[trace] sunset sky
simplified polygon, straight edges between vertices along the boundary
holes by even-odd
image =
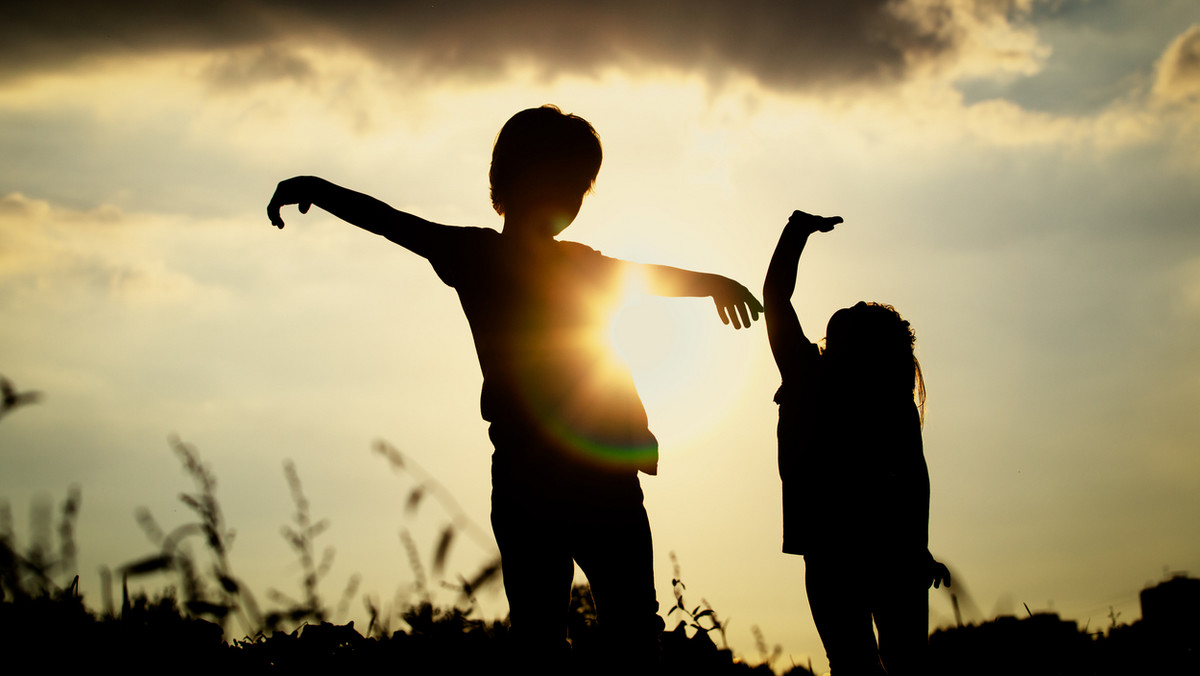
[[[488,200],[487,168],[496,131],[516,111],[550,102],[591,121],[606,152],[595,191],[564,235],[615,257],[727,274],[759,293],[775,240],[793,208],[843,217],[846,224],[809,242],[794,303],[809,334],[819,338],[832,311],[863,299],[892,303],[913,324],[928,391],[924,440],[932,483],[931,550],[952,567],[968,621],[1048,610],[1097,628],[1138,618],[1137,591],[1174,571],[1200,572],[1200,4],[1192,0],[963,0],[492,2],[228,2],[193,5],[147,2],[17,2],[0,25],[0,374],[45,398],[0,419],[0,496],[9,502],[18,545],[29,544],[31,505],[82,487],[78,568],[87,601],[99,606],[100,573],[155,551],[133,517],[143,505],[167,528],[191,517],[176,496],[193,488],[166,442],[171,433],[196,446],[219,480],[217,495],[236,536],[231,565],[268,606],[267,587],[298,597],[300,570],[279,531],[294,511],[281,466],[294,461],[314,514],[331,522],[317,544],[338,549],[323,593],[333,605],[351,574],[362,574],[361,592],[388,601],[415,579],[398,532],[407,527],[427,558],[447,517],[434,503],[405,514],[413,476],[395,472],[371,447],[385,439],[439,480],[487,533],[490,445],[478,409],[480,371],[457,297],[420,257],[319,211],[285,211],[286,229],[271,228],[264,209],[277,181],[298,174],[319,175],[440,223],[500,227]],[[762,323],[738,332],[722,325],[708,300],[633,298],[612,335],[628,358],[662,449],[659,477],[643,477],[663,613],[670,606],[673,551],[693,605],[705,598],[729,624],[734,652],[757,661],[752,625],[799,663],[825,664],[802,587],[803,560],[780,553],[780,497],[775,438],[777,376]],[[469,575],[494,553],[489,542],[457,542],[446,576]],[[931,626],[953,622],[947,595],[931,592]],[[503,594],[491,589],[480,598],[485,616],[504,615]],[[366,617],[358,601],[347,620]]]

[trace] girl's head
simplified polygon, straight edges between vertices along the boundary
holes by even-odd
[[[915,335],[909,323],[890,305],[868,302],[860,302],[853,306],[837,311],[829,320],[823,353],[838,372],[857,387],[865,385],[883,393],[892,392],[915,398],[919,408],[923,411],[925,391],[919,363],[915,355]]]

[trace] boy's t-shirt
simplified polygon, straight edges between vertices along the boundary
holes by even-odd
[[[649,430],[646,413],[627,367],[616,357],[606,339],[607,328],[618,303],[626,264],[578,243],[554,240],[524,243],[487,228],[447,227],[447,244],[429,258],[440,279],[456,290],[471,328],[483,376],[481,416],[492,424],[492,437],[513,440],[516,447],[496,450],[519,456],[506,461],[539,464],[551,463],[657,473],[657,441]]]

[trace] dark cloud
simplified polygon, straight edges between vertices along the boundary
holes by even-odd
[[[944,0],[920,3],[891,0],[754,0],[731,2],[724,0],[611,0],[605,3],[548,0],[425,2],[368,1],[331,3],[323,1],[221,0],[204,3],[167,3],[139,0],[44,2],[23,1],[5,11],[0,36],[0,77],[61,67],[106,54],[263,45],[289,39],[295,44],[330,44],[340,41],[361,47],[385,63],[419,69],[434,77],[485,78],[497,75],[513,57],[535,64],[548,74],[592,72],[604,66],[649,63],[719,75],[731,71],[750,73],[768,85],[787,88],[895,81],[904,77],[912,68],[952,57],[965,36],[956,28],[961,12],[1006,17],[1016,0]],[[222,75],[232,80],[300,72],[300,63],[232,64]]]
[[[221,48],[271,38],[275,31],[256,3],[233,0],[215,0],[203,3],[172,3],[149,0],[118,0],[111,2],[18,0],[7,4],[0,12],[0,76],[9,77],[23,72],[44,70],[73,65],[97,56],[161,50]]]

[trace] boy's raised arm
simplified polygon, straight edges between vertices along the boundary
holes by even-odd
[[[797,210],[793,213],[784,229],[770,262],[764,285],[764,298],[768,336],[774,357],[782,374],[793,372],[793,362],[800,354],[800,349],[808,342],[791,301],[796,285],[798,263],[809,236],[815,232],[827,232],[844,220],[840,217],[824,217],[813,215]]]
[[[442,243],[446,227],[395,209],[385,203],[370,196],[347,189],[317,177],[301,176],[280,181],[267,207],[267,212],[272,224],[281,229],[285,226],[280,213],[281,207],[293,204],[298,205],[300,213],[306,213],[313,204],[345,221],[386,238],[426,258],[433,254]]]
[[[696,272],[662,265],[640,264],[640,268],[646,280],[649,292],[660,296],[697,297],[711,296],[714,300],[719,315],[724,325],[732,322],[735,329],[751,326],[752,320],[757,320],[764,308],[747,288],[736,281],[720,275]]]

